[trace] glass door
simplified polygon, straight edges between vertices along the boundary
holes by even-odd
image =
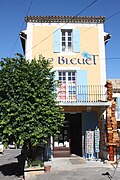
[[[76,100],[76,72],[74,71],[59,71],[58,73],[59,81],[58,96],[58,100],[63,101],[72,101]]]

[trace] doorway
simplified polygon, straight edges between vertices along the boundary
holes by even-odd
[[[69,131],[70,147],[70,154],[76,154],[74,155],[82,156],[82,118],[81,113],[77,113],[73,114],[69,113],[66,113],[65,116],[66,120],[69,120]]]

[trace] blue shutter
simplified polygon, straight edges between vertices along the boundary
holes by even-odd
[[[54,32],[54,52],[60,52],[60,30],[56,29]]]
[[[58,80],[58,71],[55,71],[55,80]]]
[[[88,83],[87,71],[85,70],[78,70],[77,73],[77,89],[78,97],[78,101],[87,101],[88,97],[88,85],[87,87]]]
[[[73,52],[80,52],[80,30],[76,29],[74,29],[73,32]]]

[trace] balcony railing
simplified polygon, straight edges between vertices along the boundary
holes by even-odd
[[[68,86],[64,85],[61,85],[61,86],[57,88],[59,89],[57,91],[58,95],[57,100],[61,102],[106,102],[107,100],[107,88],[105,86],[99,85],[87,85],[77,86],[73,85],[72,87],[72,85]]]

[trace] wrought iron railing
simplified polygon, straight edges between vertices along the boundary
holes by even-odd
[[[67,86],[64,85],[64,86],[61,85],[58,89],[57,91],[58,95],[57,100],[61,102],[106,102],[107,100],[107,88],[103,85],[87,85],[77,86],[73,85]]]

